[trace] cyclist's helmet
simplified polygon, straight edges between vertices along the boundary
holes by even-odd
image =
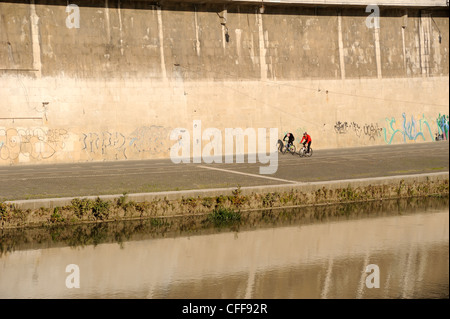
[[[307,134],[307,132],[304,132],[303,135],[306,136]]]

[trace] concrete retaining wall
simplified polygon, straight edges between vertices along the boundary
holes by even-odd
[[[170,146],[178,142],[169,140],[170,132],[177,126],[193,132],[193,120],[201,120],[203,129],[213,127],[222,131],[226,128],[278,128],[280,137],[289,130],[298,137],[306,130],[312,135],[315,149],[354,146],[432,141],[437,133],[448,135],[449,79],[448,11],[443,8],[423,10],[419,8],[381,8],[380,28],[368,28],[365,8],[267,5],[263,14],[258,5],[246,4],[167,2],[158,7],[149,1],[78,1],[79,29],[74,21],[75,10],[64,1],[55,1],[50,4],[44,1],[9,1],[0,3],[0,165],[158,158],[168,158]]]

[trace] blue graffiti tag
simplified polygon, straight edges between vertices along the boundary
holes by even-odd
[[[411,120],[407,122],[406,114],[402,113],[403,122],[402,125],[403,130],[397,129],[393,127],[396,122],[394,118],[389,119],[387,117],[386,120],[389,124],[388,128],[390,133],[391,131],[391,136],[388,142],[387,137],[387,130],[385,127],[383,130],[385,142],[390,145],[396,134],[399,134],[403,136],[403,142],[406,143],[407,139],[411,141],[416,141],[419,136],[426,142],[426,139],[424,134],[423,127],[426,126],[430,135],[431,139],[433,139],[433,137],[430,126],[423,113],[423,117],[419,120],[419,124],[417,128],[417,123],[413,116],[411,116]]]

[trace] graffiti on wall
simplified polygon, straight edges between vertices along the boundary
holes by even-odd
[[[103,131],[105,132],[96,133],[92,132],[88,133],[82,133],[83,137],[81,138],[82,142],[82,150],[85,150],[91,153],[101,154],[102,157],[105,158],[126,159],[124,144],[125,146],[125,136],[121,133],[117,132]]]
[[[68,132],[64,129],[50,129],[43,127],[38,127],[36,128],[0,128],[0,160],[15,162],[19,160],[19,157],[23,157],[34,160],[44,160],[50,158],[65,147],[65,141],[68,137]]]
[[[131,157],[141,157],[145,154],[152,155],[160,155],[166,152],[168,153],[171,145],[169,139],[170,129],[159,126],[144,126],[137,129],[128,135],[115,131],[91,132],[82,133],[83,137],[81,138],[82,146],[82,150],[89,154],[90,157],[97,157],[103,159],[127,159]]]
[[[369,137],[369,140],[375,140],[375,137],[381,137],[381,132],[382,130],[383,129],[378,127],[378,123],[373,124],[373,123],[369,124],[366,124],[364,127],[364,134]]]
[[[437,128],[438,128],[436,136],[436,140],[448,140],[449,136],[449,115],[441,115],[440,112],[436,120]]]
[[[77,135],[71,134],[71,141],[78,140],[80,145],[76,149],[83,151],[81,157],[89,160],[94,159],[113,160],[133,158],[143,158],[161,155],[168,154],[172,144],[169,138],[171,129],[160,126],[144,126],[138,128],[129,135],[116,131],[85,132]],[[67,143],[69,136],[69,132],[64,129],[49,129],[45,127],[37,127],[35,128],[0,128],[0,162],[7,162],[11,163],[48,160],[53,157],[59,152],[68,152]],[[70,151],[73,152],[73,143]]]
[[[135,152],[147,152],[158,155],[168,151],[171,146],[169,142],[169,137],[171,130],[167,128],[160,126],[146,126],[144,127],[140,127],[130,134],[129,141],[129,147]]]
[[[126,159],[125,150],[123,147],[125,144],[125,137],[122,133],[105,131],[100,133],[83,133],[82,142],[83,145],[82,150],[86,150],[91,153],[97,153],[102,155],[105,159],[110,157],[117,159],[122,158]]]
[[[349,134],[347,133],[355,134],[358,138],[362,137],[366,137],[370,140],[374,140],[374,142],[376,137],[381,137],[381,128],[379,128],[378,123],[365,124],[362,126],[355,122],[343,122],[339,121],[334,125],[334,129],[337,134]]]
[[[417,141],[418,138],[421,141],[434,140],[430,125],[424,115],[417,121],[413,115],[408,119],[406,113],[402,113],[402,119],[399,127],[395,118],[393,117],[390,119],[386,117],[387,127],[383,129],[384,140],[387,144],[391,144],[395,137],[397,137],[397,140],[401,141],[405,143],[409,141]]]
[[[343,122],[339,121],[335,123],[334,128],[335,133],[339,135],[344,134],[354,134],[358,137],[366,137],[370,140],[375,141],[379,138],[385,141],[386,144],[391,144],[394,142],[401,142],[403,143],[419,141],[428,141],[448,139],[449,125],[449,116],[439,114],[436,120],[437,132],[433,137],[431,126],[424,114],[418,118],[413,115],[409,116],[405,113],[402,113],[402,117],[400,121],[393,117],[385,119],[386,123],[386,127],[380,127],[378,123],[366,124],[362,126],[355,122]]]
[[[335,125],[334,128],[336,133],[339,134],[346,134],[348,131],[349,126],[347,122],[342,122],[338,121]]]

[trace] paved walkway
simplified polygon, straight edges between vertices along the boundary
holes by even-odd
[[[101,162],[37,165],[0,166],[0,200],[9,200],[89,196],[113,194],[154,192],[219,188],[289,184],[294,183],[328,181],[442,172],[449,172],[449,143],[445,141],[438,142],[379,146],[330,150],[316,150],[312,158],[302,158],[288,154],[278,156],[278,171],[272,175],[259,175],[259,167],[266,165],[261,163],[225,164],[174,164],[169,160],[152,160]]]

